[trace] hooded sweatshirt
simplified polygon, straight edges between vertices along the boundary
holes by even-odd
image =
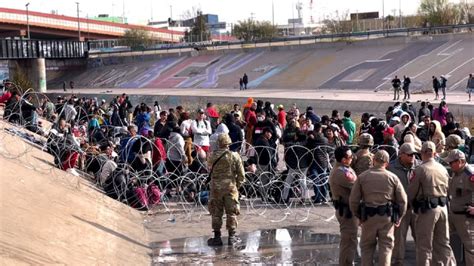
[[[395,137],[398,142],[401,142],[402,135],[404,131],[407,126],[411,121],[411,119],[410,115],[406,112],[402,112],[402,113],[400,116],[400,123],[395,126],[394,127],[395,133]],[[401,119],[405,116],[408,116],[408,121],[405,123],[403,123],[403,119]]]
[[[429,140],[432,141],[436,146],[436,152],[439,154],[443,152],[444,151],[445,141],[445,136],[443,132],[439,121],[433,120],[431,123],[435,125],[435,132],[431,135],[430,133]]]
[[[227,134],[229,133],[229,130],[227,126],[223,123],[221,123],[217,128],[215,133],[210,136],[210,141],[209,139],[210,147],[210,151],[212,152],[218,150],[218,143],[217,143],[219,135],[224,133]]]

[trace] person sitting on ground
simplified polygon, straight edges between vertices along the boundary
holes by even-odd
[[[196,150],[196,155],[191,165],[189,165],[189,171],[196,174],[206,174],[208,173],[207,162],[207,153],[203,150],[198,150],[197,152]]]

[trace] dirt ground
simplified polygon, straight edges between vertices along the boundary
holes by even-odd
[[[99,193],[89,183],[56,168],[51,163],[54,158],[37,148],[23,141],[19,137],[8,134],[4,129],[10,126],[0,121],[0,183],[0,265],[29,265],[52,264],[89,265],[111,264],[116,265],[149,265],[151,249],[148,244],[146,230],[143,226],[143,216],[138,212]]]

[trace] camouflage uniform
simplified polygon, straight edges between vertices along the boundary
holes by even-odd
[[[372,136],[368,133],[364,133],[359,136],[359,144],[361,148],[356,152],[353,160],[351,165],[357,175],[359,175],[363,172],[371,168],[373,164],[373,155],[370,151],[369,148],[373,146],[374,145],[374,141]]]
[[[238,189],[245,180],[245,173],[241,158],[238,153],[229,151],[228,146],[231,141],[227,134],[221,134],[218,139],[219,149],[210,156],[208,163],[211,167],[219,158],[219,160],[214,166],[212,170],[210,189],[209,207],[209,211],[212,217],[212,227],[215,234],[220,240],[220,232],[222,225],[222,219],[225,209],[226,215],[226,227],[229,232],[229,236],[235,236],[236,229],[238,224],[237,217],[240,213],[239,196]]]
[[[466,265],[474,265],[474,216],[468,215],[466,207],[469,206],[474,206],[474,168],[467,164],[458,171],[453,173],[453,177],[450,181],[449,187],[450,203],[449,219],[450,225],[450,229],[458,234],[464,246],[464,254]],[[465,156],[463,152],[458,150],[452,150],[446,159],[448,163],[458,160],[465,160]]]
[[[339,265],[352,265],[355,259],[356,251],[358,242],[357,238],[358,224],[358,219],[350,213],[349,204],[349,196],[353,185],[357,178],[357,176],[352,168],[344,166],[342,163],[337,162],[331,172],[329,178],[330,187],[332,195],[333,202],[338,202],[338,208],[336,211],[336,217],[340,225],[340,231],[341,237],[339,249]]]

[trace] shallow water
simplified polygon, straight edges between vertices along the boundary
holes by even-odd
[[[240,235],[242,242],[234,248],[227,245],[227,236],[223,237],[224,246],[220,247],[208,247],[207,242],[208,236],[184,238],[152,243],[153,253],[153,264],[216,264],[292,264],[331,265],[337,263],[338,251],[339,235],[313,233],[311,230],[305,227],[292,227],[267,230],[260,230]]]

